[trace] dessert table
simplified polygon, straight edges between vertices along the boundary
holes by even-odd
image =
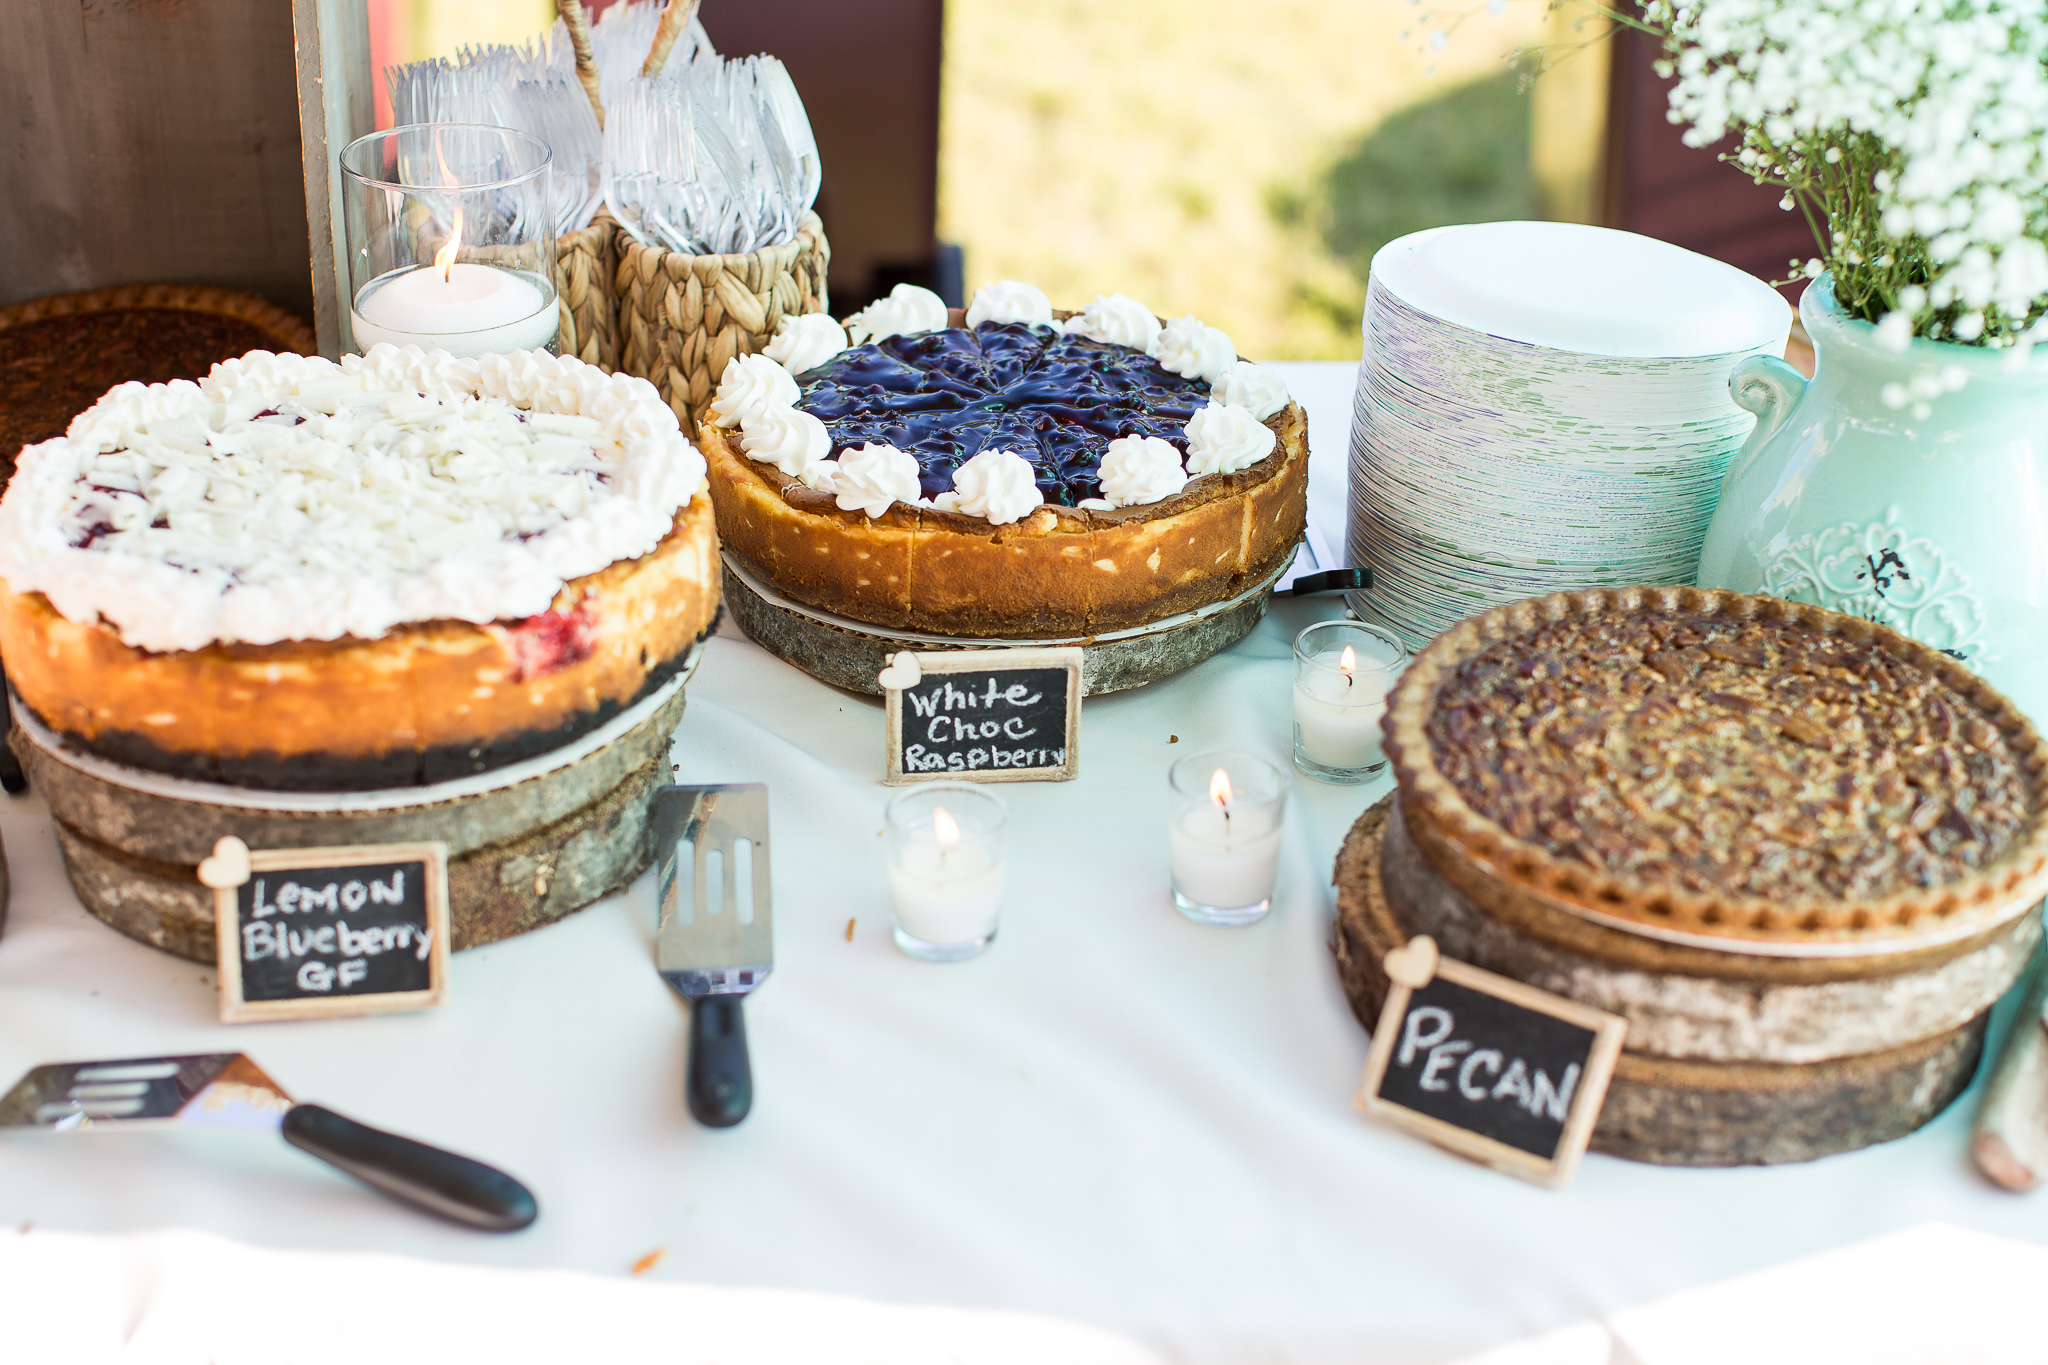
[[[659,1250],[648,1278],[1054,1314],[1126,1333],[1175,1362],[1439,1362],[1931,1220],[2048,1244],[2048,1203],[1998,1193],[1971,1173],[1964,1150],[1977,1089],[1913,1138],[1799,1167],[1673,1170],[1591,1155],[1562,1193],[1525,1186],[1362,1119],[1350,1107],[1368,1043],[1347,1009],[1328,949],[1331,861],[1349,824],[1388,788],[1294,784],[1274,913],[1249,929],[1198,928],[1172,911],[1166,887],[1166,767],[1196,745],[1289,752],[1291,635],[1342,606],[1326,597],[1280,602],[1238,646],[1166,682],[1085,702],[1076,781],[1001,787],[1011,806],[1010,891],[996,944],[979,960],[944,967],[911,960],[890,942],[884,855],[882,703],[814,682],[724,626],[705,651],[675,742],[680,782],[767,781],[774,825],[776,971],[748,1005],[757,1097],[752,1116],[731,1131],[699,1128],[682,1103],[686,1010],[654,972],[651,877],[555,926],[454,957],[448,1005],[414,1015],[230,1026],[218,1024],[212,971],[127,941],[86,914],[66,886],[50,824],[33,796],[0,799],[13,902],[0,943],[0,1086],[41,1061],[245,1049],[296,1095],[502,1165],[533,1186],[544,1212],[528,1232],[496,1238],[441,1225],[380,1199],[275,1142],[207,1134],[0,1134],[0,1225],[96,1234],[188,1227],[267,1249],[375,1251],[478,1266],[567,1268],[616,1277]],[[1312,514],[1328,543],[1342,545],[1351,365],[1278,365],[1310,413]]]

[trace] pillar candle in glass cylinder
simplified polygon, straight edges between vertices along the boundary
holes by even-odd
[[[1281,842],[1288,775],[1279,766],[1247,751],[1224,750],[1188,755],[1170,769],[1171,803],[1169,841],[1172,899],[1177,910],[1197,923],[1231,926],[1253,923],[1269,912]]]
[[[1404,644],[1389,632],[1355,621],[1341,619],[1315,623],[1298,634],[1294,646],[1294,764],[1301,772],[1325,782],[1350,784],[1365,781],[1385,767],[1380,734],[1387,696],[1408,657]]]
[[[513,129],[452,123],[406,125],[360,138],[341,152],[344,222],[350,265],[350,320],[355,350],[365,351],[379,342],[441,350],[462,357],[552,347],[561,315],[552,280],[555,245],[548,203],[551,152],[545,143]]]
[[[971,783],[932,783],[902,792],[890,801],[886,815],[889,849],[889,870],[895,941],[904,952],[927,961],[948,962],[968,959],[984,951],[995,935],[1001,906],[1006,863],[1004,843],[1005,806],[1001,799]]]

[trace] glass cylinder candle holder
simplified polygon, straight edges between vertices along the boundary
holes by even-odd
[[[1277,765],[1249,751],[1219,750],[1185,756],[1170,768],[1171,804],[1169,839],[1172,901],[1187,918],[1206,925],[1236,926],[1254,923],[1268,914],[1277,869],[1289,775]]]
[[[908,789],[890,800],[886,812],[890,882],[895,941],[906,954],[928,961],[953,962],[975,957],[990,945],[997,931],[1006,866],[1005,845],[1006,806],[1001,798],[971,783],[937,782]]]
[[[354,349],[361,352],[380,342],[442,350],[465,357],[554,346],[560,318],[553,280],[556,244],[549,202],[550,150],[545,142],[513,129],[467,124],[414,124],[380,131],[350,143],[340,154]]]
[[[1377,627],[1352,620],[1338,619],[1315,623],[1299,633],[1294,642],[1293,727],[1293,763],[1300,772],[1324,782],[1349,785],[1365,781],[1385,769],[1381,724],[1388,694],[1409,658],[1405,645],[1394,635]]]

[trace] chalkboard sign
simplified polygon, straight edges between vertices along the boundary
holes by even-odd
[[[1078,648],[1020,649],[898,653],[878,677],[887,705],[887,783],[893,785],[936,779],[998,782],[1066,780],[1078,775],[1078,717],[1081,694],[1082,651]]]
[[[1371,1047],[1357,1107],[1501,1170],[1555,1188],[1568,1182],[1591,1135],[1627,1027],[1624,1019],[1438,955],[1432,939],[1421,936],[1386,956],[1390,988]]]
[[[377,1013],[437,1006],[445,998],[447,943],[447,847],[440,842],[251,851],[238,839],[226,838],[199,868],[200,880],[215,891],[221,1019],[236,1022]]]

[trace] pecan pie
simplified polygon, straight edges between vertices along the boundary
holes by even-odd
[[[1422,652],[1391,698],[1386,728],[1408,821],[1423,852],[1449,876],[1638,928],[1769,943],[1964,936],[2024,913],[2048,887],[2048,752],[2023,716],[1959,662],[1872,623],[1780,600],[1685,588],[1569,593],[1517,603],[1454,626]]]

